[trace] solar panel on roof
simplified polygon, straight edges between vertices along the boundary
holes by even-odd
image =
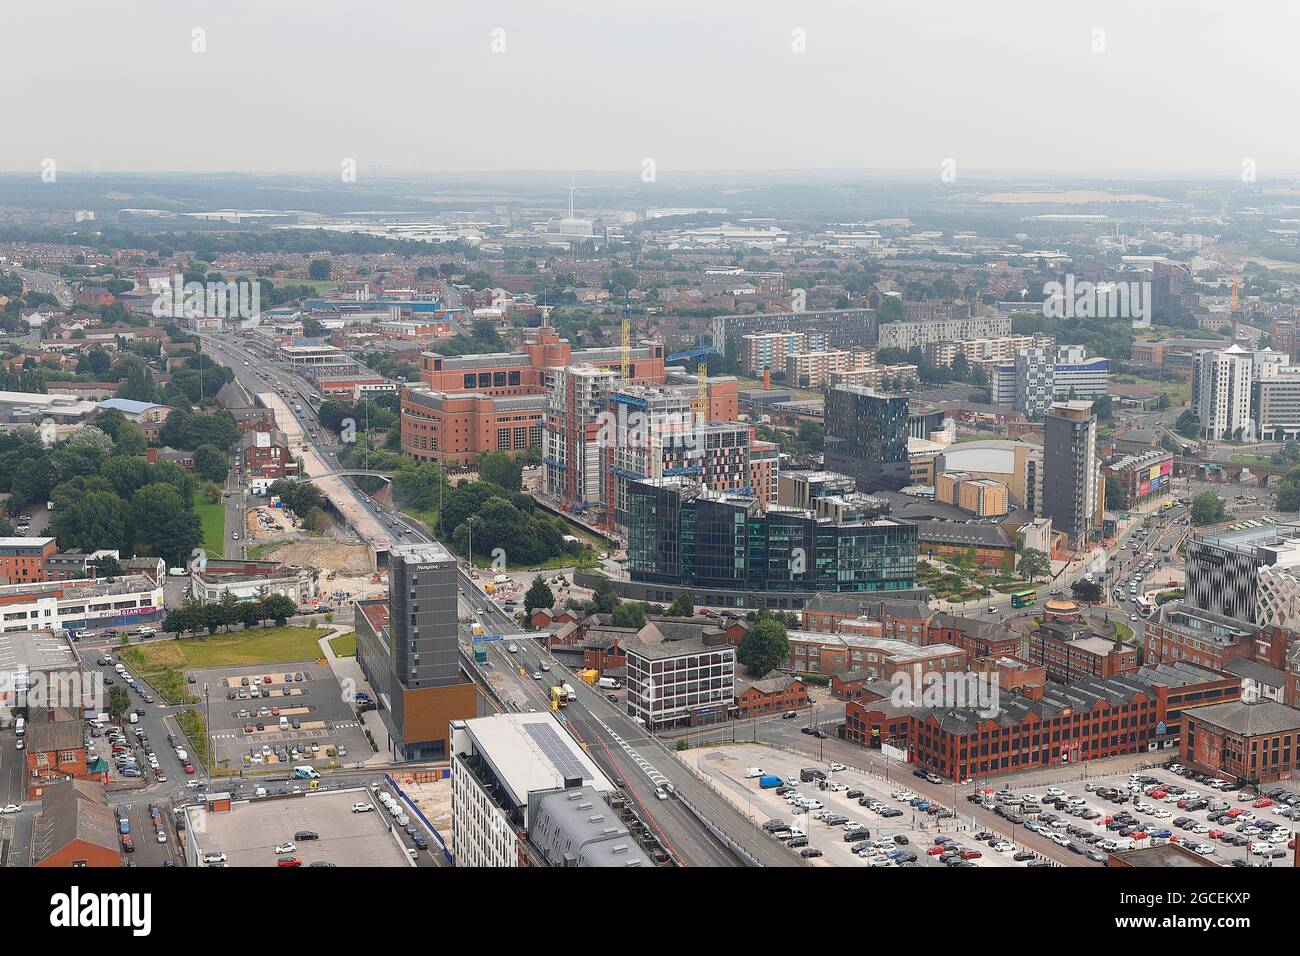
[[[535,743],[560,774],[565,778],[576,777],[586,782],[594,779],[583,763],[578,760],[565,745],[555,729],[551,725],[530,723],[523,726]]]

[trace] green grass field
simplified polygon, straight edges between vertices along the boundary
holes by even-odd
[[[225,509],[222,502],[210,503],[202,494],[196,493],[194,497],[194,509],[200,518],[205,550],[209,557],[219,558],[223,556],[226,531],[225,526]]]
[[[356,657],[356,639],[354,631],[348,633],[339,635],[331,639],[329,643],[336,656],[343,657]]]
[[[1164,381],[1131,374],[1124,374],[1113,377],[1112,381],[1121,384],[1138,384],[1150,387],[1152,390],[1163,393],[1169,397],[1172,407],[1177,408],[1190,405],[1191,391],[1190,383],[1185,381]]]
[[[318,640],[323,634],[323,630],[300,627],[272,627],[163,641],[121,649],[121,655],[125,662],[161,690],[165,689],[152,675],[160,675],[165,682],[175,685],[173,674],[182,675],[184,671],[221,667],[295,662],[318,659],[321,655]],[[186,686],[181,675],[180,689]]]

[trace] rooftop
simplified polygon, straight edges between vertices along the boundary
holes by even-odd
[[[1196,708],[1192,715],[1200,723],[1207,723],[1224,731],[1246,737],[1289,732],[1300,730],[1300,710],[1272,701],[1265,700],[1254,703],[1232,702]]]
[[[529,794],[537,791],[564,789],[566,777],[580,776],[583,783],[599,793],[608,793],[615,788],[587,754],[563,728],[549,711],[520,713],[502,713],[465,721],[465,730],[473,741],[473,751],[490,766],[495,777],[508,792],[512,804],[526,807]]]
[[[10,548],[21,549],[28,548],[39,550],[56,539],[52,537],[29,537],[13,536],[11,537],[0,537],[0,548]]]
[[[206,813],[202,804],[186,808],[187,821],[200,853],[215,851],[225,852],[229,867],[274,865],[275,856],[270,849],[299,830],[311,830],[321,834],[318,840],[298,842],[294,853],[306,866],[322,860],[340,866],[367,867],[409,866],[408,856],[390,832],[380,813],[351,813],[354,802],[373,803],[367,790],[359,789],[320,791],[273,799],[261,799],[232,802],[230,812]]]
[[[727,646],[710,647],[697,640],[672,640],[654,644],[647,644],[639,642],[629,642],[626,648],[628,655],[652,661],[713,653],[734,654],[734,648]]]
[[[24,668],[38,670],[78,666],[78,659],[69,641],[48,630],[33,630],[0,633],[0,671]]]
[[[1163,845],[1115,852],[1112,857],[1131,867],[1176,867],[1181,868],[1218,867],[1218,864],[1205,857],[1178,844],[1170,843]]]
[[[85,599],[107,596],[152,592],[158,589],[154,581],[144,574],[129,574],[113,578],[87,579],[0,585],[0,603],[15,603],[18,598],[33,600],[52,597],[67,600]]]

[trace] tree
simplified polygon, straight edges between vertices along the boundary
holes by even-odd
[[[527,618],[531,618],[534,609],[546,609],[552,607],[555,602],[554,594],[541,575],[537,575],[525,594],[523,601]]]
[[[228,632],[231,626],[242,621],[242,611],[239,600],[228,590],[223,593],[219,605],[221,612],[221,622]]]
[[[746,667],[750,675],[757,679],[761,679],[777,667],[785,663],[789,656],[789,642],[786,627],[779,619],[769,617],[758,621],[750,627],[736,649],[736,659]]]
[[[118,577],[125,574],[118,559],[110,555],[104,555],[91,562],[91,567],[95,569],[96,577]]]
[[[147,449],[147,440],[142,430],[132,422],[125,422],[117,430],[114,441],[113,456],[143,456]]]
[[[1224,520],[1226,514],[1223,500],[1212,492],[1208,491],[1198,495],[1193,499],[1191,511],[1192,524],[1198,526],[1220,523]]]
[[[318,281],[325,281],[331,279],[332,269],[330,260],[326,259],[311,260],[308,271],[309,278]]]
[[[612,625],[616,627],[641,629],[646,623],[646,615],[645,606],[638,602],[622,602],[615,607],[612,614]]]
[[[682,590],[674,599],[665,612],[667,617],[693,617],[695,612],[694,597],[692,590]]]
[[[109,688],[108,707],[108,712],[113,719],[120,719],[130,707],[131,703],[130,697],[125,687],[116,685]]]
[[[54,484],[54,474],[48,455],[41,454],[33,457],[27,457],[20,461],[14,471],[11,477],[9,507],[13,510],[26,507],[37,502],[47,501]]]
[[[294,602],[284,595],[274,594],[268,596],[261,602],[264,612],[268,618],[274,620],[277,626],[284,627],[288,617],[294,614],[297,608]]]
[[[228,472],[228,455],[212,444],[202,444],[194,451],[194,470],[204,479],[220,484],[225,482]]]
[[[509,491],[518,492],[522,490],[522,469],[519,463],[506,452],[497,451],[481,454],[479,461],[479,474],[481,479],[492,483]]]
[[[93,425],[85,425],[71,433],[63,443],[64,446],[85,446],[106,452],[110,451],[113,447],[113,439],[108,433]]]
[[[136,401],[159,403],[162,398],[162,390],[153,379],[151,371],[143,361],[133,356],[128,356],[119,363],[119,367],[126,366],[126,374],[116,393],[116,397]]]
[[[265,613],[261,602],[257,600],[250,600],[240,604],[241,622],[245,628],[251,628],[261,623],[265,618]]]
[[[1105,492],[1105,508],[1114,511],[1121,510],[1127,506],[1127,500],[1118,478],[1112,474],[1106,477]]]
[[[1179,416],[1174,425],[1174,431],[1178,434],[1186,438],[1196,438],[1198,433],[1199,423],[1197,419],[1190,410],[1184,410]]]
[[[1102,592],[1100,585],[1095,582],[1080,579],[1071,585],[1072,594],[1077,601],[1084,603],[1093,603],[1101,600]]]
[[[199,517],[188,507],[174,488],[167,484],[153,483],[140,488],[133,497],[128,512],[128,522],[135,535],[136,550],[163,558],[169,566],[183,566],[203,539]]]
[[[1026,576],[1030,582],[1040,577],[1044,577],[1050,574],[1051,566],[1050,556],[1040,549],[1026,548],[1020,552],[1019,564],[1020,572]]]
[[[612,582],[608,580],[599,581],[593,591],[593,603],[597,613],[611,614],[620,602]]]
[[[95,418],[94,424],[116,441],[118,436],[118,431],[128,420],[123,412],[115,408],[102,410]]]

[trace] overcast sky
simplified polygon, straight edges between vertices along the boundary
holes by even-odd
[[[1261,180],[1300,168],[1299,71],[1300,5],[1260,0],[568,0],[6,0],[0,4],[0,107],[5,115],[0,170],[36,171],[47,156],[67,171],[288,171],[336,174],[347,157],[363,170],[639,169],[651,158],[661,178],[674,169],[850,168],[937,172],[948,157],[959,170],[1130,171],[1239,177],[1243,159],[1254,159]],[[192,53],[194,29],[206,30],[206,53]],[[796,30],[803,30],[807,52],[795,52]]]

